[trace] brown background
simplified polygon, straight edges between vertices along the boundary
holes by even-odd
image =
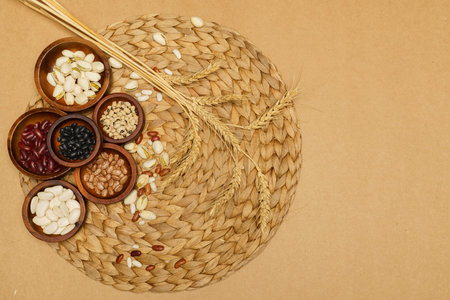
[[[296,199],[280,231],[260,256],[231,277],[217,284],[195,291],[161,295],[149,294],[133,295],[105,286],[86,277],[58,256],[45,244],[33,238],[21,223],[20,210],[23,199],[17,173],[6,154],[6,135],[12,123],[24,110],[25,105],[35,93],[32,73],[35,61],[43,48],[56,39],[70,34],[14,0],[0,0],[0,109],[2,206],[0,210],[0,299],[11,299],[311,299],[450,299],[450,209],[450,158],[450,59],[449,4],[437,1],[335,1],[291,1],[235,0],[231,1],[181,0],[92,0],[62,1],[73,13],[95,29],[130,16],[156,12],[166,12],[182,15],[196,15],[235,28],[255,43],[278,66],[287,83],[300,83],[302,92],[297,104],[302,126],[304,165]]]

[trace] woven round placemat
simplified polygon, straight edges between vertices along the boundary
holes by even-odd
[[[151,291],[164,292],[198,288],[220,280],[239,269],[259,253],[275,233],[285,216],[294,197],[301,166],[301,137],[295,107],[289,106],[266,128],[252,131],[240,129],[233,130],[241,142],[241,146],[259,165],[268,178],[271,195],[271,216],[264,234],[257,228],[258,194],[255,182],[257,171],[246,158],[238,157],[242,165],[242,183],[237,195],[214,215],[210,213],[215,198],[220,194],[233,166],[233,162],[227,150],[216,135],[204,126],[200,133],[202,139],[201,154],[185,175],[159,193],[150,195],[148,208],[158,217],[142,226],[132,222],[129,207],[121,202],[106,206],[89,202],[85,224],[75,236],[65,242],[50,244],[62,257],[91,278],[121,290],[137,292]],[[221,68],[202,79],[176,88],[188,95],[199,96],[235,94],[242,95],[242,100],[214,106],[210,109],[226,123],[247,125],[276,103],[286,91],[286,86],[274,65],[255,46],[234,30],[209,22],[200,28],[194,28],[188,17],[153,14],[130,19],[110,25],[101,33],[153,67],[170,69],[174,75],[188,75],[203,70],[213,61],[220,63]],[[166,96],[158,103],[154,92],[149,101],[141,103],[146,115],[146,129],[158,130],[166,150],[171,156],[181,144],[188,124],[182,109]],[[143,256],[138,258],[145,266],[141,268],[128,268],[124,259],[119,265],[115,261],[118,254],[131,252],[133,244],[138,244]],[[132,71],[125,69],[114,70],[111,92],[122,91]],[[26,193],[39,182],[20,174],[22,189]],[[167,47],[153,41],[152,34],[159,31],[164,32],[168,40]],[[37,97],[31,101],[28,109],[47,105]],[[151,249],[152,244],[165,245],[164,251],[156,252]],[[181,268],[174,268],[174,263],[183,257],[187,261]],[[179,60],[172,52],[176,47],[183,56]],[[157,267],[150,272],[145,270],[146,264],[153,264]],[[140,79],[140,89],[152,88]],[[73,184],[73,172],[64,177]]]

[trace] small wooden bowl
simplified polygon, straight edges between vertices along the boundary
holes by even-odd
[[[128,181],[124,184],[124,188],[119,192],[109,197],[104,198],[97,195],[94,190],[93,190],[86,186],[83,178],[86,171],[87,165],[79,168],[76,168],[74,174],[76,183],[79,190],[84,197],[89,200],[95,203],[104,204],[110,204],[118,202],[124,199],[131,191],[133,189],[137,179],[137,167],[135,162],[132,156],[123,148],[115,144],[105,143],[102,152],[110,153],[115,154],[119,154],[119,157],[125,160],[125,167],[127,168],[128,174],[130,174]]]
[[[41,240],[48,242],[59,242],[64,241],[68,239],[74,235],[81,227],[85,219],[86,213],[86,207],[85,202],[82,196],[78,190],[71,184],[65,181],[57,180],[51,180],[40,183],[36,186],[29,192],[24,201],[22,208],[22,215],[23,221],[26,227],[31,234],[35,237]],[[30,203],[32,198],[37,195],[37,193],[43,190],[48,187],[54,186],[56,185],[61,185],[64,187],[72,190],[77,200],[80,204],[80,217],[79,221],[75,223],[75,228],[69,232],[64,235],[48,235],[44,233],[41,227],[33,223],[32,219],[34,218],[35,214],[32,214],[30,210]]]
[[[111,79],[111,72],[108,60],[102,51],[97,46],[90,42],[80,38],[72,37],[56,40],[46,48],[41,54],[36,62],[34,76],[36,86],[40,94],[47,103],[64,111],[71,112],[81,111],[93,106],[100,100],[107,91],[109,87]],[[74,52],[80,50],[86,53],[86,54],[91,53],[95,55],[95,61],[100,61],[104,64],[105,70],[101,75],[102,77],[100,81],[102,87],[97,93],[96,98],[90,100],[84,105],[75,104],[70,106],[65,104],[64,99],[56,100],[53,96],[54,87],[49,84],[47,80],[48,73],[52,72],[57,58],[62,57],[62,51],[67,49]]]
[[[64,166],[75,168],[85,165],[92,161],[97,155],[102,147],[102,135],[96,124],[89,118],[83,115],[79,114],[71,114],[60,118],[54,122],[48,132],[47,141],[47,145],[51,156],[55,161]],[[83,160],[72,161],[67,159],[59,153],[60,142],[57,140],[60,135],[60,129],[67,126],[70,126],[74,123],[85,126],[92,132],[94,132],[96,143],[94,149],[91,153],[89,157]]]
[[[126,143],[136,138],[141,132],[144,126],[145,122],[145,115],[143,110],[141,106],[137,100],[131,96],[127,94],[123,93],[114,93],[107,96],[100,100],[94,109],[93,116],[94,121],[102,131],[104,140],[109,143],[120,144]],[[107,133],[103,130],[103,126],[100,122],[101,117],[106,110],[108,106],[112,104],[115,101],[121,101],[128,102],[135,106],[137,110],[138,118],[138,123],[136,129],[127,137],[123,139],[114,139],[109,137]]]
[[[41,180],[45,180],[57,178],[63,175],[69,171],[69,168],[63,167],[59,172],[51,174],[36,174],[24,168],[20,162],[20,150],[18,144],[21,139],[21,135],[25,127],[31,124],[47,119],[54,123],[59,118],[67,114],[54,108],[38,108],[29,111],[23,114],[15,121],[10,130],[8,136],[7,145],[10,158],[17,169],[25,175]]]

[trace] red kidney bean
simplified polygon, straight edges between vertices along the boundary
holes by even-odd
[[[38,149],[38,153],[40,157],[42,154],[44,154],[45,151],[47,147],[46,148],[46,144],[42,144]]]
[[[47,169],[48,164],[48,160],[47,156],[43,156],[42,162],[45,169],[46,168]]]
[[[20,152],[21,160],[27,160],[28,156],[27,152],[25,150],[21,149]]]
[[[40,156],[37,150],[38,149],[34,149],[33,148],[32,153],[36,158],[36,162],[37,161],[39,160],[39,156]]]
[[[148,130],[147,135],[152,136],[157,136],[159,133],[156,131],[149,131]]]
[[[118,255],[116,259],[116,263],[120,263],[124,257],[124,256],[125,255],[122,254]]]
[[[24,132],[28,132],[33,129],[34,125],[33,124],[29,124],[31,125],[28,125],[25,127]]]
[[[145,191],[145,189],[144,188],[140,188],[142,189],[138,190],[137,196],[139,197],[142,196]]]
[[[146,267],[146,271],[153,271],[151,270],[155,269],[155,265],[149,265]]]
[[[40,128],[35,128],[34,131],[33,131],[38,138],[41,139],[43,138],[43,134],[42,133],[39,129]]]
[[[162,245],[153,245],[152,248],[154,251],[162,251],[164,250],[164,246]]]
[[[30,167],[33,172],[36,172],[37,168],[36,167],[36,162],[35,161],[31,161],[30,163]]]
[[[27,169],[31,168],[30,167],[28,162],[24,160],[22,160],[20,161],[23,166]]]
[[[22,137],[21,142],[26,145],[29,146],[31,146],[31,142],[27,140]]]
[[[151,194],[151,189],[150,184],[146,184],[144,188],[143,188],[145,191],[145,193],[147,196]]]
[[[161,164],[158,164],[155,169],[155,173],[158,174],[161,172]]]
[[[157,141],[161,140],[160,139],[160,137],[158,136],[152,136],[151,139],[152,142]]]
[[[40,129],[41,127],[41,130],[45,130],[46,128],[50,123],[51,122],[47,119],[45,120],[41,123]]]
[[[34,136],[34,133],[31,131],[27,132],[23,132],[21,135],[24,139],[29,140]]]
[[[27,150],[25,151],[30,151],[31,149],[30,147],[21,142],[18,143],[20,149]]]
[[[130,255],[133,257],[138,256],[142,255],[141,254],[141,251],[137,250],[132,250],[134,251],[131,251]]]
[[[150,177],[153,177],[153,172],[151,171],[146,171],[142,172],[142,174],[146,174]]]
[[[38,162],[36,164],[37,166],[37,170],[40,172],[38,173],[43,173],[44,171],[42,163]]]
[[[30,159],[28,160],[36,162],[38,159],[39,158],[35,155],[34,151],[31,151],[30,155]]]
[[[174,267],[176,268],[179,268],[180,267],[186,263],[186,260],[183,258],[179,260],[175,263]]]
[[[170,174],[171,169],[169,168],[164,168],[166,169],[162,169],[159,174],[161,177],[162,177],[168,174],[169,172]]]
[[[140,144],[142,142],[143,136],[144,135],[140,134],[135,141],[136,144]]]
[[[139,218],[140,217],[139,212],[140,211],[136,211],[133,216],[132,218],[132,222],[136,222]]]

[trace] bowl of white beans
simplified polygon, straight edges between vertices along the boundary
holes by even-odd
[[[86,216],[86,205],[83,197],[76,187],[68,182],[60,180],[49,180],[39,184],[32,189],[25,198],[22,208],[22,215],[24,223],[29,232],[35,237],[46,242],[60,242],[68,239],[74,235],[81,228]]]

